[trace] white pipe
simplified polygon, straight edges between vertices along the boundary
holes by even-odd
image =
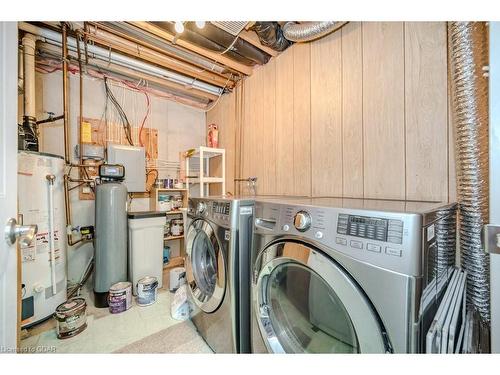
[[[37,38],[31,34],[27,34],[22,38],[23,52],[23,66],[24,88],[24,115],[32,118],[36,118],[35,91],[35,51]]]
[[[121,54],[94,45],[88,44],[87,49],[88,52],[97,56],[101,59],[120,65],[124,65],[153,75],[159,75],[163,78],[207,92],[217,95],[221,94],[223,90],[216,86],[199,81],[189,77],[133,59]],[[21,21],[18,25],[21,30],[37,35],[44,38],[48,41],[56,42],[58,46],[62,44],[62,35],[51,30],[34,26]],[[77,44],[76,40],[72,37],[68,37],[68,47],[76,48]]]
[[[49,245],[51,268],[52,292],[54,296],[57,292],[56,275],[55,252],[54,227],[54,207],[53,198],[54,192],[53,192],[55,176],[53,175],[48,175],[46,176],[49,186]]]

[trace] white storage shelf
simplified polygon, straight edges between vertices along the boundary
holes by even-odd
[[[208,195],[209,184],[222,184],[222,192],[225,192],[225,149],[205,147],[200,145],[192,155],[186,158],[186,185],[189,189],[190,184],[200,184],[200,197],[204,197],[206,192]],[[221,176],[210,176],[209,160],[215,157],[221,157]],[[199,166],[199,169],[194,170],[193,166]]]

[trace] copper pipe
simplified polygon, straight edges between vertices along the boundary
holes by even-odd
[[[80,152],[79,153],[79,164],[83,164],[82,149],[82,136],[83,114],[83,81],[82,64],[81,59],[80,38],[80,34],[78,31],[76,35],[79,71],[79,138],[78,143]]]
[[[71,181],[71,179],[66,173],[64,176],[64,182],[65,204],[65,214],[66,218],[67,228],[69,227],[72,231],[71,210],[69,191],[70,191],[69,185],[69,181]],[[83,238],[81,238],[75,241],[73,240],[73,236],[71,232],[67,233],[67,242],[69,246],[73,246],[81,242],[83,242],[86,240]]]
[[[68,101],[69,97],[68,86],[68,61],[67,56],[68,52],[67,45],[67,27],[66,23],[63,23],[62,28],[62,63],[63,67],[62,71],[63,77],[63,120],[64,140],[65,160],[66,164],[70,164],[69,137],[69,114]]]

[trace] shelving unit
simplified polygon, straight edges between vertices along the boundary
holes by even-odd
[[[209,184],[222,184],[222,192],[225,192],[225,149],[205,147],[200,145],[192,155],[186,158],[186,185],[189,190],[191,184],[199,184],[200,188],[200,197],[203,197],[208,194],[209,188]],[[221,165],[218,169],[222,172],[220,176],[210,176],[210,159],[214,158],[218,156],[221,160]],[[197,165],[199,169],[195,169]]]
[[[160,211],[159,206],[159,196],[163,194],[182,195],[182,208],[187,208],[188,202],[188,189],[184,188],[160,188],[154,187],[151,191],[150,198],[150,210],[156,211]],[[179,236],[164,236],[164,241],[180,241],[179,246],[179,256],[171,258],[169,262],[162,267],[165,269],[176,267],[184,264],[184,234]],[[167,220],[173,219],[177,216],[183,216],[183,211],[179,209],[175,209],[177,210],[165,211],[165,215],[167,216]]]
[[[153,187],[150,194],[150,210],[159,211],[158,198],[162,193],[173,193],[175,196],[175,193],[181,194],[183,198],[183,202],[182,207],[187,209],[188,195],[188,189],[184,188],[180,189],[170,188],[161,188]],[[166,211],[165,213],[168,215],[182,213],[182,211],[178,210],[172,211]]]

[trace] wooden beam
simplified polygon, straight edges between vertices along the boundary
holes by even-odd
[[[195,45],[178,37],[174,43],[178,45],[198,54],[213,60],[246,75],[251,75],[253,71],[252,67],[247,66],[216,52],[211,51]],[[132,25],[166,40],[173,43],[175,36],[160,28],[147,22],[141,21],[133,21],[129,22],[126,22]]]
[[[272,56],[275,57],[279,54],[279,52],[261,44],[259,39],[256,33],[252,31],[243,30],[239,35],[239,37],[249,43]]]
[[[166,63],[170,68],[191,76],[196,75],[207,82],[215,84],[221,87],[225,85],[229,77],[229,73],[219,73],[216,71],[207,70],[206,67],[181,57],[175,53],[156,46],[149,43],[103,25],[97,23],[89,22],[90,27],[87,33],[108,41],[125,46],[133,50],[135,55],[142,55],[143,52],[156,56]],[[235,82],[230,80],[227,84],[227,87],[234,88]],[[158,54],[163,55],[158,57]]]
[[[103,38],[87,33],[88,40],[91,40],[100,45],[122,53],[129,56],[163,67],[186,76],[194,78],[222,88],[227,83],[227,87],[233,87],[234,83],[217,75],[211,74],[210,72],[202,70],[196,71],[186,68],[159,56],[156,56],[143,47],[134,49],[122,44],[119,44],[106,38]]]

